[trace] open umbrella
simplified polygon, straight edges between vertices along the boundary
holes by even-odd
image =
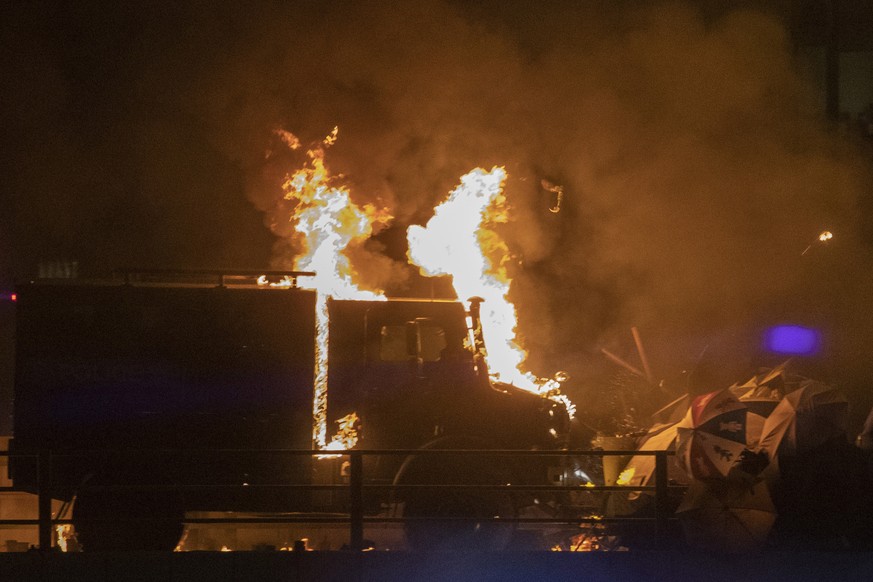
[[[728,389],[739,398],[774,398],[778,400],[785,393],[785,385],[792,381],[788,378],[787,369],[792,360],[790,359],[771,369],[762,371],[751,378],[743,384],[735,384]]]
[[[698,479],[709,479],[725,477],[746,448],[746,430],[747,408],[727,389],[694,397],[685,419],[677,428],[677,457],[685,470],[692,477]]]
[[[678,422],[684,418],[689,407],[691,399],[688,394],[684,394],[669,403],[651,415],[652,419],[656,424],[670,425]]]
[[[629,486],[636,487],[648,486],[655,472],[656,464],[656,456],[648,455],[634,455],[628,462],[622,472],[623,483]],[[656,425],[649,430],[636,449],[643,451],[666,451],[675,449],[678,429],[682,423]],[[682,469],[675,456],[669,456],[667,460],[668,479],[672,481],[683,481],[687,480]],[[629,500],[634,501],[647,492],[634,492],[629,494]]]
[[[771,458],[786,454],[795,454],[811,449],[824,443],[831,439],[845,434],[847,425],[848,402],[842,392],[832,386],[812,380],[804,380],[797,389],[787,394],[776,406],[764,423],[758,449],[767,452]]]
[[[676,512],[689,544],[702,548],[731,553],[747,553],[762,549],[776,519],[776,510],[765,482],[759,481],[751,486],[741,483],[723,480],[708,483],[698,482],[692,484]]]
[[[782,396],[777,394],[769,396],[744,395],[739,397],[740,402],[747,406],[746,446],[750,449],[754,449],[758,444],[760,440],[766,420],[772,413],[780,401]]]

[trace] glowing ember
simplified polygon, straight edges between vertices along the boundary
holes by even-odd
[[[412,226],[408,229],[409,259],[426,276],[451,275],[459,299],[465,300],[475,296],[484,298],[480,312],[488,347],[487,362],[493,378],[565,403],[572,414],[572,403],[559,393],[560,381],[556,379],[544,381],[527,372],[522,371],[522,364],[527,354],[516,342],[516,309],[508,299],[510,282],[506,268],[505,259],[509,254],[506,244],[493,229],[493,225],[508,221],[506,200],[503,191],[506,175],[504,168],[495,167],[490,172],[479,167],[462,177],[460,185],[450,193],[448,199],[437,207],[433,216],[424,227]]]
[[[605,524],[601,522],[604,516],[598,515],[593,515],[589,517],[593,520],[589,523],[579,525],[584,530],[580,533],[571,537],[567,542],[559,543],[552,546],[551,551],[587,552],[614,551],[625,551],[628,549],[621,545],[618,537],[613,535],[609,535],[608,530]]]
[[[832,232],[825,230],[820,233],[815,241],[807,246],[801,254],[804,255],[811,250],[815,243],[818,242],[825,244],[827,244],[834,236]]]
[[[75,536],[72,526],[73,525],[65,524],[55,526],[56,534],[57,546],[60,550],[60,551],[65,553],[71,551],[71,540],[74,544]]]
[[[321,448],[323,450],[345,450],[353,448],[357,444],[358,438],[359,417],[355,411],[335,421],[338,423],[338,432],[332,437],[331,441]],[[318,459],[331,458],[339,455],[318,455]]]
[[[616,480],[616,485],[627,485],[630,483],[634,476],[636,469],[635,467],[631,467],[626,469],[621,472]]]
[[[293,267],[298,270],[315,271],[316,275],[300,286],[318,291],[317,310],[316,368],[313,407],[313,441],[319,449],[327,444],[327,426],[328,330],[327,297],[342,299],[385,299],[379,292],[360,290],[353,281],[356,274],[345,254],[346,249],[369,238],[376,226],[385,224],[392,218],[386,211],[369,204],[361,206],[352,201],[348,189],[334,183],[324,163],[324,149],[337,141],[338,127],[318,146],[306,151],[310,162],[289,177],[284,184],[285,198],[297,202],[291,218],[297,233],[302,236],[304,250],[296,259]],[[292,134],[284,132],[281,138],[289,145],[298,143]]]

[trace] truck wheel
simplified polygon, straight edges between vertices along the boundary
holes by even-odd
[[[79,492],[73,510],[73,523],[79,546],[86,552],[150,550],[172,551],[180,540],[183,529],[184,510],[177,495],[163,492],[147,492],[89,491]]]
[[[515,529],[515,523],[497,522],[493,518],[515,518],[515,511],[512,497],[505,492],[486,489],[461,489],[443,488],[427,489],[426,485],[501,485],[509,481],[493,464],[493,459],[469,455],[453,457],[422,455],[408,458],[394,484],[417,486],[409,489],[397,489],[397,498],[403,502],[404,530],[410,550],[465,550],[494,551],[506,548]]]

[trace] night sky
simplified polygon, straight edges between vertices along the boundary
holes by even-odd
[[[863,385],[870,377],[861,361],[871,343],[871,271],[867,208],[873,182],[869,146],[828,124],[816,84],[801,73],[785,11],[758,9],[762,2],[432,2],[121,2],[6,2],[0,10],[2,46],[0,208],[0,287],[34,276],[39,261],[75,260],[82,275],[98,275],[119,267],[242,268],[289,267],[295,251],[280,183],[302,160],[283,150],[275,131],[281,128],[312,144],[339,126],[339,141],[327,152],[327,165],[347,182],[355,199],[388,208],[395,221],[356,254],[357,266],[368,282],[401,296],[422,288],[404,259],[405,226],[423,221],[463,174],[476,167],[506,166],[512,220],[503,233],[512,252],[513,290],[531,368],[542,376],[564,368],[583,380],[609,365],[598,351],[603,347],[634,360],[630,326],[639,327],[658,375],[673,378],[706,354],[720,388],[767,361],[756,342],[763,327],[781,320],[823,328],[829,343],[815,371],[849,387],[867,407]],[[549,212],[555,197],[540,186],[544,178],[565,188],[561,213]],[[825,228],[834,232],[834,241],[801,254]],[[812,20],[803,29],[821,34]]]

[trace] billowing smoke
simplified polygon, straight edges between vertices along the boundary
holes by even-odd
[[[124,50],[109,65],[113,85],[100,95],[104,133],[92,129],[83,144],[74,131],[86,123],[66,115],[87,115],[76,102],[44,105],[60,123],[62,145],[88,161],[65,160],[64,169],[102,164],[79,180],[75,192],[98,191],[82,213],[85,233],[95,239],[116,209],[131,228],[110,227],[113,257],[161,261],[225,263],[263,258],[285,267],[296,251],[280,183],[301,161],[277,138],[276,128],[293,132],[305,147],[339,126],[339,141],[327,152],[327,165],[347,181],[354,197],[391,209],[395,223],[357,251],[355,259],[372,284],[400,294],[418,291],[405,266],[404,226],[426,221],[436,203],[474,166],[504,165],[510,175],[506,192],[515,217],[504,233],[517,264],[512,295],[520,313],[520,334],[537,374],[566,368],[579,377],[605,364],[600,347],[634,358],[630,326],[639,327],[657,375],[668,376],[695,364],[701,353],[722,367],[714,382],[728,382],[755,363],[759,328],[781,318],[824,327],[844,364],[866,343],[864,298],[870,287],[868,254],[860,238],[859,203],[870,186],[869,167],[848,140],[827,126],[811,85],[798,73],[786,27],[777,16],[750,9],[705,11],[685,2],[545,3],[493,2],[493,13],[479,4],[433,0],[402,3],[297,2],[205,7],[110,9],[107,20],[127,26],[112,37]],[[47,100],[64,99],[63,58],[50,55],[47,77],[59,86]],[[825,228],[835,233],[834,241],[801,254]],[[38,201],[64,189],[53,182],[31,190]],[[555,194],[542,181],[564,188],[559,213]],[[75,13],[80,25],[97,15]],[[246,197],[252,213],[241,210]]]
[[[327,157],[333,171],[344,174],[357,195],[390,207],[399,226],[422,221],[462,174],[476,166],[506,165],[510,175],[508,194],[516,219],[504,232],[519,262],[513,294],[522,318],[520,333],[531,352],[531,364],[544,370],[588,365],[597,346],[630,349],[629,327],[639,326],[664,374],[681,365],[691,365],[702,350],[734,367],[748,367],[757,329],[767,323],[761,316],[804,317],[803,306],[826,311],[834,284],[866,261],[858,242],[857,201],[868,179],[849,145],[827,130],[809,84],[797,73],[785,27],[776,17],[750,10],[707,15],[683,4],[541,12],[539,22],[523,25],[438,1],[391,7],[332,6],[315,20],[279,14],[216,64],[216,71],[196,93],[205,106],[213,102],[212,121],[219,121],[224,145],[250,169],[249,195],[268,216],[277,235],[287,226],[275,181],[289,166],[281,157],[263,162],[259,139],[276,123],[314,141],[338,123],[341,139]],[[830,248],[800,255],[823,228],[840,233]],[[555,193],[543,187],[542,178],[564,187],[560,212],[548,212],[556,203]]]

